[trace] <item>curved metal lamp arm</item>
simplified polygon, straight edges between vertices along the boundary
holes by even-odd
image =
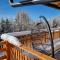
[[[13,7],[23,6],[28,5],[41,4],[48,4],[48,2],[53,2],[58,1],[60,0],[26,0],[16,3],[15,4],[13,0],[9,0],[9,4]]]
[[[51,41],[51,46],[52,52],[52,56],[54,59],[54,45],[52,35],[51,31],[50,26],[47,20],[44,16],[40,16],[41,19],[42,17],[47,24],[49,31],[49,33]]]

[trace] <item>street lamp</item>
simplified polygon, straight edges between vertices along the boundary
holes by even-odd
[[[43,19],[46,23],[48,27],[50,40],[51,42],[51,46],[52,52],[52,56],[54,59],[54,44],[52,36],[51,29],[49,24],[47,20],[44,16],[40,16],[40,18],[44,18]]]

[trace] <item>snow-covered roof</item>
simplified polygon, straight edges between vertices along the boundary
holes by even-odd
[[[6,33],[9,35],[16,36],[20,36],[24,35],[31,34],[31,31],[20,31],[22,32],[18,32]]]
[[[19,31],[21,32],[16,32],[6,33],[13,36],[19,36],[31,34],[31,31]],[[60,30],[60,27],[56,28],[51,28],[51,32],[54,32],[52,31],[56,32]],[[44,31],[47,32],[48,32],[47,29],[40,29],[42,33]]]

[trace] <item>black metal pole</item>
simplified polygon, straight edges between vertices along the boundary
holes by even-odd
[[[40,18],[43,18],[46,23],[47,23],[49,31],[49,33],[51,41],[51,46],[52,52],[52,56],[54,59],[54,44],[51,31],[50,26],[47,20],[44,16],[40,16]]]

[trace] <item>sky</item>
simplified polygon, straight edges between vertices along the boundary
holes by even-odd
[[[20,12],[26,12],[32,20],[36,20],[40,17],[38,16],[42,16],[41,15],[46,17],[48,20],[52,20],[54,18],[58,16],[60,16],[60,10],[52,8],[42,5],[36,5],[26,6],[14,8],[10,6],[8,0],[0,0],[0,18],[4,17],[5,18],[11,18],[11,19],[16,17],[17,13]],[[19,0],[14,0],[17,1]]]

